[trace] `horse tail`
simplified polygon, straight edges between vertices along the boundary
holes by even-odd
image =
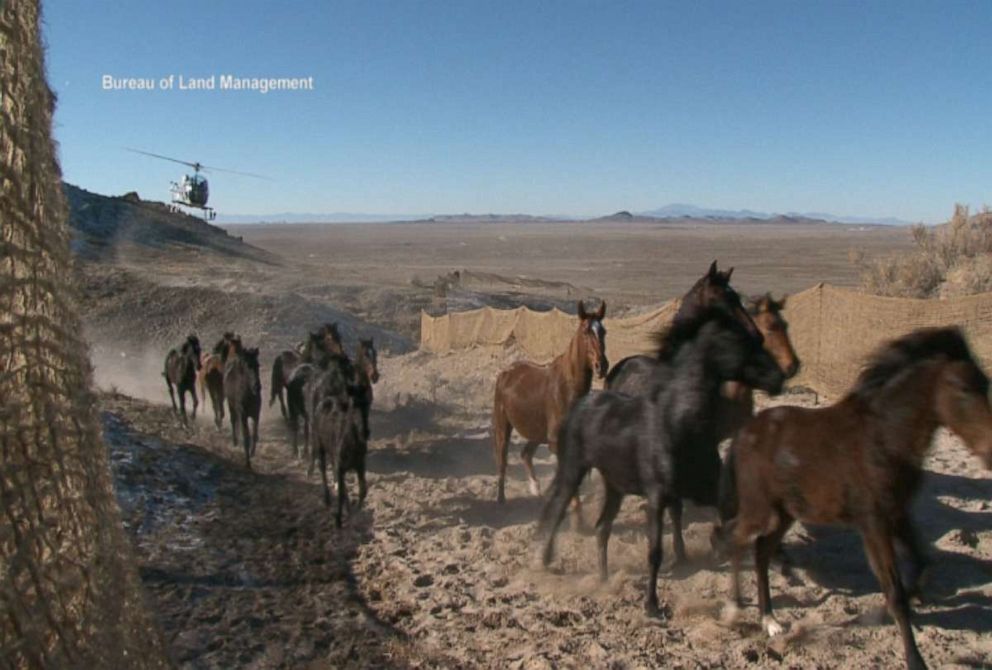
[[[715,553],[724,556],[731,538],[730,531],[739,511],[739,499],[737,487],[736,464],[736,438],[731,444],[721,469],[718,490],[717,508],[719,519],[719,524],[714,526],[711,535],[711,546]]]

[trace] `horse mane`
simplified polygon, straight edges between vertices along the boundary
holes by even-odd
[[[958,327],[920,329],[883,345],[870,357],[851,390],[849,396],[864,398],[880,390],[901,372],[927,363],[936,358],[942,357],[952,361],[964,361],[974,363],[974,359],[962,332]],[[989,384],[986,376],[985,385]]]
[[[723,309],[715,306],[711,306],[698,309],[685,318],[673,320],[669,327],[653,336],[656,346],[655,355],[658,361],[670,361],[684,344],[692,341],[697,337],[700,330],[708,323],[716,321],[726,328],[740,328],[736,320]]]

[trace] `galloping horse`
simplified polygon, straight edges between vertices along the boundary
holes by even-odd
[[[224,369],[223,385],[228,404],[229,415],[232,432],[232,443],[237,447],[239,431],[242,439],[247,467],[251,470],[251,458],[254,454],[258,441],[258,426],[262,397],[257,348],[244,349],[239,338],[234,338],[230,341]],[[249,418],[252,422],[252,428],[249,434]]]
[[[720,309],[710,307],[674,324],[662,338],[660,365],[653,371],[652,391],[638,397],[610,390],[591,393],[576,401],[561,428],[557,469],[550,497],[544,509],[537,534],[541,560],[546,567],[552,558],[553,538],[567,507],[589,470],[596,467],[604,481],[606,493],[597,528],[601,579],[607,578],[607,547],[612,525],[625,494],[647,497],[650,575],[645,606],[650,615],[658,612],[656,584],[661,558],[662,517],[665,507],[686,496],[704,504],[715,504],[721,468],[714,433],[718,429],[712,418],[721,400],[720,386],[726,381],[740,381],[776,394],[781,388],[783,375],[775,361],[735,318]]]
[[[344,349],[341,336],[336,323],[326,323],[315,332],[308,333],[308,338],[298,350],[284,350],[274,360],[271,372],[271,384],[269,406],[278,398],[282,415],[286,419],[290,418],[283,392],[295,368],[299,365],[305,363],[313,363],[322,353],[337,354],[344,354]]]
[[[787,325],[780,315],[786,299],[776,302],[768,295],[750,300],[747,310],[743,305],[739,295],[729,284],[733,269],[719,271],[716,260],[682,299],[679,310],[673,320],[672,326],[692,320],[705,310],[712,308],[720,309],[738,321],[748,333],[756,337],[774,358],[788,379],[798,371],[799,363],[787,334]],[[656,356],[638,355],[627,357],[616,364],[606,378],[605,388],[637,396],[650,393],[656,377],[657,368],[663,365],[660,359],[666,355],[663,346]],[[734,434],[753,413],[753,398],[750,388],[736,382],[729,382],[724,385],[722,397],[713,416],[720,427],[716,434],[717,443]],[[668,506],[673,525],[673,547],[676,564],[684,562],[686,557],[682,520],[683,507],[680,499]]]
[[[567,412],[576,399],[588,393],[591,386],[593,372],[603,378],[609,368],[605,344],[606,331],[602,324],[606,306],[603,301],[597,312],[590,314],[585,311],[584,304],[580,301],[578,305],[579,324],[567,350],[548,365],[539,365],[524,361],[518,361],[500,373],[496,381],[493,414],[493,443],[499,471],[497,497],[497,502],[506,502],[504,491],[508,450],[511,433],[514,429],[527,441],[520,454],[528,475],[531,493],[539,496],[539,485],[533,469],[533,455],[540,444],[547,443],[552,453],[557,453],[558,430]]]
[[[174,411],[179,413],[183,424],[187,426],[187,418],[185,406],[185,395],[188,391],[193,398],[192,417],[195,421],[198,402],[195,386],[196,382],[196,376],[201,364],[200,360],[201,352],[199,341],[196,335],[190,334],[178,350],[174,348],[168,352],[165,361],[163,375],[165,379]],[[179,404],[177,408],[175,394],[179,394]],[[175,385],[176,391],[172,390]]]
[[[214,348],[212,352],[201,354],[201,365],[197,378],[200,395],[205,398],[209,396],[214,414],[214,421],[217,428],[221,429],[224,416],[224,394],[223,385],[224,363],[229,352],[231,343],[235,338],[233,332],[225,332]]]
[[[742,549],[754,545],[759,607],[767,634],[776,635],[783,630],[772,614],[768,577],[768,562],[793,521],[852,526],[860,533],[873,570],[885,593],[888,609],[901,631],[908,668],[926,668],[913,637],[906,586],[914,590],[926,560],[909,517],[908,505],[921,480],[922,464],[938,426],[947,426],[992,469],[992,410],[988,401],[989,380],[975,360],[959,328],[930,328],[918,330],[884,345],[875,353],[849,393],[834,405],[824,408],[774,407],[761,412],[736,435],[721,478],[720,510],[732,543],[733,590],[728,612],[735,617],[740,603],[739,569]],[[893,539],[909,554],[914,567],[905,587],[895,559]]]

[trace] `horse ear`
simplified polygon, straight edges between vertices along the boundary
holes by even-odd
[[[601,320],[604,318],[606,310],[606,304],[605,300],[601,300],[600,306],[596,314],[596,319]]]
[[[584,320],[588,319],[588,315],[585,309],[583,301],[579,299],[578,304],[577,313],[580,320]]]
[[[728,283],[734,270],[734,267],[732,266],[724,273],[724,278]]]
[[[788,294],[784,294],[780,300],[776,301],[776,305],[779,310],[784,309],[788,296]]]
[[[710,278],[715,278],[718,274],[717,264],[717,260],[714,260],[711,264],[707,273]]]

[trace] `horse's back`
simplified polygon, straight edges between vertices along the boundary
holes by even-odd
[[[604,385],[606,389],[618,391],[631,395],[645,395],[651,390],[652,380],[661,363],[651,357],[644,355],[634,355],[626,358],[617,363],[611,370],[606,379]]]

